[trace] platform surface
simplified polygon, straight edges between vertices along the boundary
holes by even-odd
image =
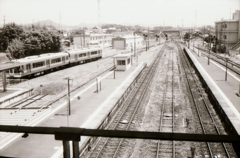
[[[116,71],[115,75],[115,79],[112,71],[106,73],[102,75],[101,88],[97,93],[96,81],[91,82],[78,91],[71,93],[71,99],[70,106],[71,114],[72,115],[68,116],[68,98],[63,102],[58,102],[51,106],[52,113],[56,113],[51,115],[42,123],[36,126],[55,127],[65,126],[74,127],[95,128],[99,124],[101,120],[122,95],[127,88],[142,69],[144,64],[140,63],[134,63],[127,71]],[[9,145],[0,150],[0,156],[23,157],[32,157],[33,154],[35,158],[50,157],[61,157],[62,153],[62,141],[55,141],[54,136],[44,135],[36,135],[31,134],[26,138],[20,138]],[[82,97],[80,100],[74,99],[78,96]],[[80,143],[84,141],[83,137]]]
[[[226,67],[222,66],[214,61],[210,59],[210,63],[208,66],[208,60],[205,56],[199,55],[197,50],[196,47],[194,52],[192,47],[190,47],[191,54],[194,59],[193,61],[195,65],[199,64],[205,75],[203,76],[205,80],[209,85],[212,89],[214,94],[217,98],[228,117],[234,125],[234,126],[237,131],[239,135],[240,133],[240,97],[236,94],[239,92],[240,84],[240,76],[239,76],[235,73],[228,70],[227,76],[227,80],[225,80],[226,71]]]

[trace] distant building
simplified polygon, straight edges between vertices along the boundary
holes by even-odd
[[[91,30],[93,31],[91,32],[97,33],[101,33],[102,31],[102,29],[98,26],[94,26]]]
[[[112,42],[112,35],[110,34],[93,34],[95,33],[90,34],[84,33],[86,34],[78,34],[74,35],[73,40],[75,42],[73,42],[75,46],[80,46],[81,48],[95,46],[100,46],[104,48],[106,47],[110,47]]]
[[[240,48],[240,10],[236,10],[234,14],[233,12],[233,16],[232,19],[228,20],[223,20],[215,22],[215,25],[216,37],[218,40],[217,49],[221,47],[223,45],[225,45],[227,53],[229,50],[234,49],[232,50],[240,49],[239,46]]]
[[[117,30],[116,28],[108,28],[106,31],[107,34],[111,34],[118,31]]]
[[[163,30],[163,33],[168,35],[168,38],[175,37],[179,37],[181,34],[179,29],[165,29],[167,30]]]
[[[118,31],[116,32],[112,32],[113,37],[120,37],[129,35],[133,35],[133,31],[126,31],[122,32]]]
[[[127,35],[127,36],[112,38],[112,45],[113,49],[131,50],[133,51],[134,47],[134,42],[135,40],[136,48],[143,45],[143,41],[144,41],[142,36],[135,35],[135,37],[132,35]]]
[[[203,35],[195,33],[194,36],[193,35],[190,39],[191,43],[193,43],[194,46],[203,46],[204,42],[204,38]]]

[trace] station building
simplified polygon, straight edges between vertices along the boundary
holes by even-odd
[[[136,36],[132,35],[125,35],[127,36],[112,38],[112,47],[113,49],[128,50],[133,50],[134,48],[134,43],[136,44],[136,48],[143,45],[143,42],[144,40],[142,36],[134,35]]]
[[[86,33],[84,34],[78,34],[74,35],[73,40],[74,45],[76,46],[80,46],[81,48],[88,47],[100,46],[104,48],[106,47],[110,47],[112,43],[112,35],[110,34],[99,34],[91,33],[93,34]]]
[[[124,71],[128,70],[131,66],[132,61],[131,59],[132,55],[131,53],[128,53],[124,54],[119,54],[115,56],[116,68],[117,71]]]
[[[218,39],[217,50],[221,45],[225,45],[226,49],[226,52],[229,52],[229,50],[240,50],[240,10],[236,10],[234,14],[233,12],[232,19],[228,20],[226,20],[216,21],[215,24],[216,38]]]
[[[192,42],[194,46],[203,46],[204,44],[204,37],[200,34],[193,34],[195,35],[190,38],[191,44]]]

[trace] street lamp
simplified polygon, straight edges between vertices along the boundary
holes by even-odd
[[[68,77],[67,77],[62,79],[67,80],[68,80],[68,115],[71,115],[71,110],[70,97],[71,99],[70,95],[70,91],[69,80],[74,80]],[[82,98],[79,96],[77,96],[77,99],[79,100]]]
[[[200,49],[199,45],[199,43],[197,48],[198,50],[198,58],[199,56],[199,47]]]
[[[134,58],[136,55],[136,46],[135,35],[135,31],[134,33]]]
[[[210,48],[209,50],[208,61],[208,65],[210,65]]]
[[[67,77],[65,78],[64,79],[64,80],[68,80],[68,115],[71,115],[71,111],[70,108],[71,110],[70,97],[70,91],[69,80],[73,80],[68,77]]]
[[[194,50],[194,40],[193,42],[193,52]]]
[[[229,57],[224,58],[226,59],[226,68],[225,77],[225,81],[227,81],[227,71],[228,65],[227,65],[229,58]]]

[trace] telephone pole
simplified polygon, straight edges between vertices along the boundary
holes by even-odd
[[[149,26],[148,28],[148,51],[149,49]]]

